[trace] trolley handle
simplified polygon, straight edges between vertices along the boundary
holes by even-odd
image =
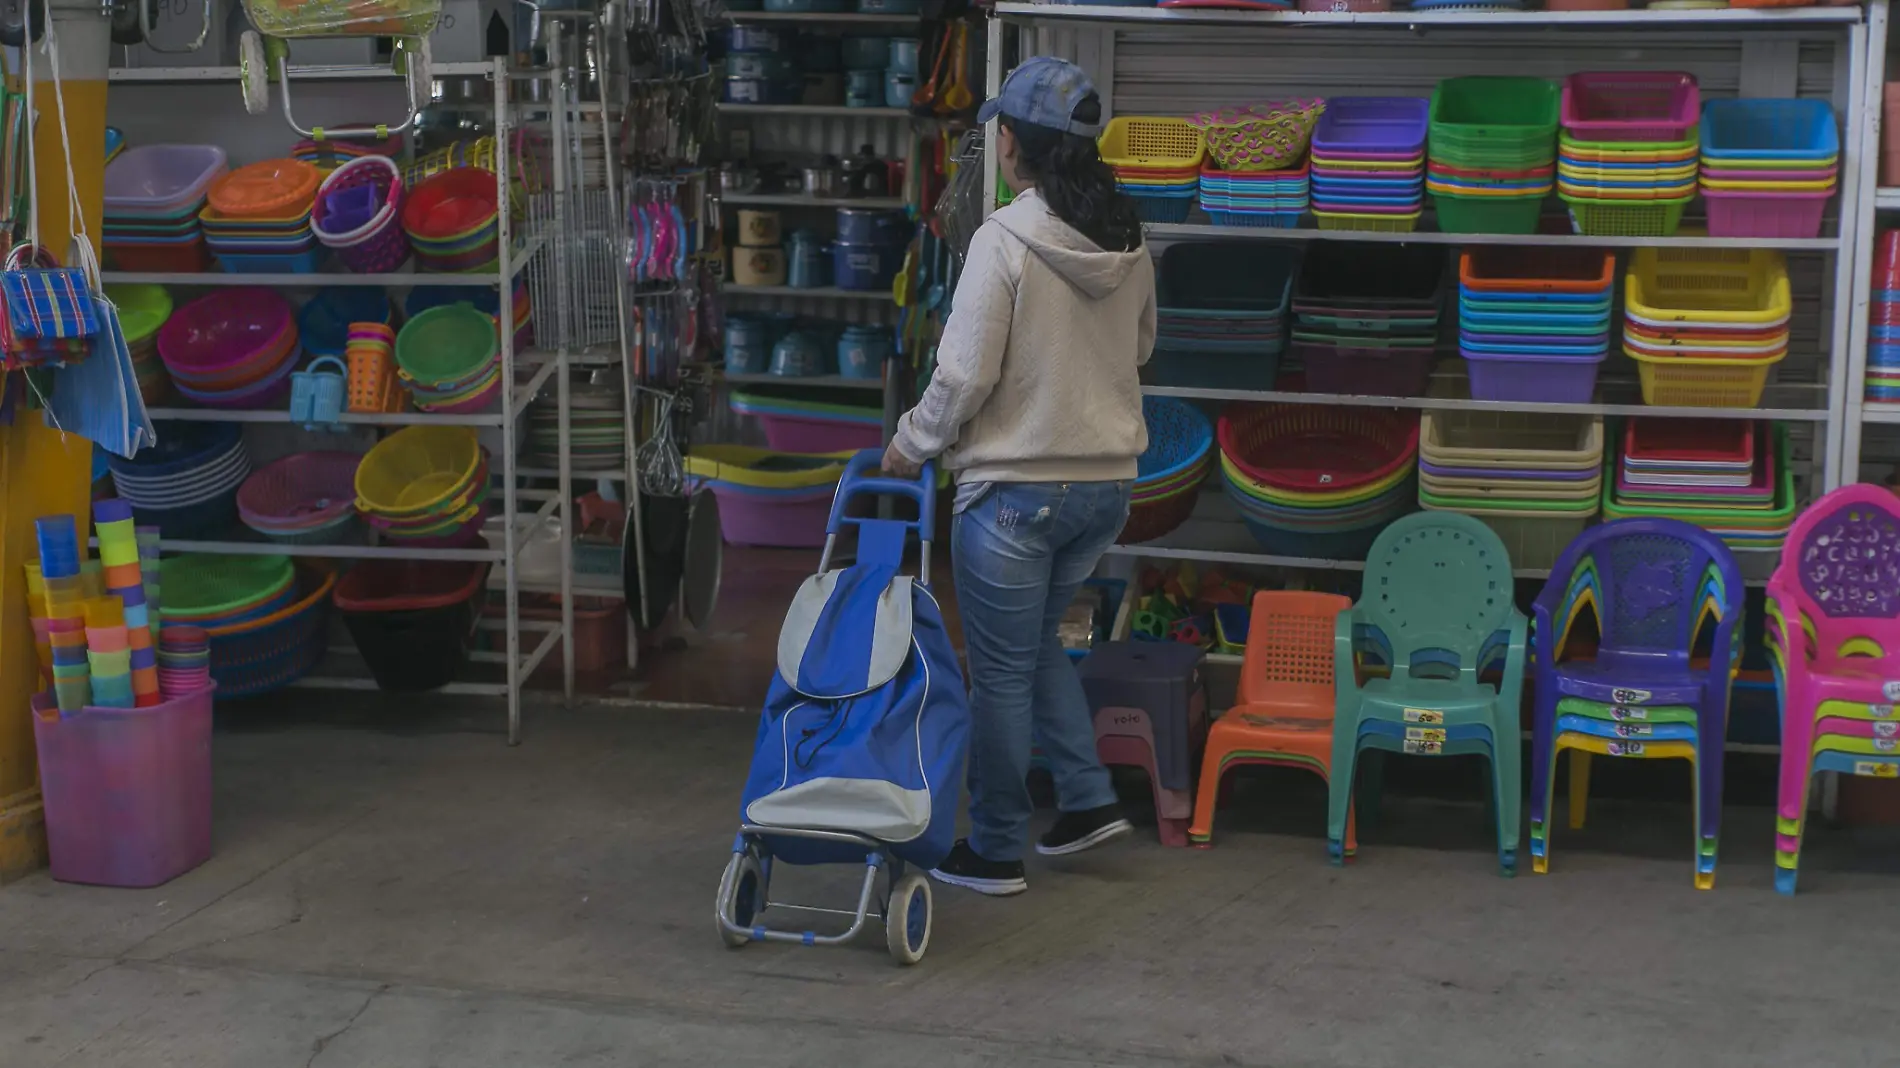
[[[858,452],[848,461],[835,493],[826,529],[827,535],[836,536],[844,523],[860,523],[866,520],[844,515],[848,500],[861,495],[889,495],[909,498],[918,504],[918,518],[914,521],[903,521],[905,526],[918,530],[921,540],[928,541],[935,528],[936,467],[934,461],[925,461],[917,480],[904,480],[870,474],[880,469],[883,450],[867,449]]]

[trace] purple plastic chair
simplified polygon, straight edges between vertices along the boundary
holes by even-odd
[[[1697,886],[1711,887],[1721,812],[1723,753],[1730,686],[1737,659],[1745,590],[1738,565],[1724,541],[1700,528],[1674,519],[1620,519],[1587,530],[1567,545],[1533,606],[1536,664],[1532,753],[1531,815],[1534,869],[1544,871],[1548,802],[1559,733],[1558,706],[1566,698],[1580,698],[1614,728],[1648,719],[1648,709],[1684,705],[1695,710],[1695,768],[1698,785]],[[1592,603],[1601,637],[1595,659],[1560,662],[1557,655],[1572,613],[1586,595]],[[1701,621],[1712,608],[1717,618],[1709,666],[1695,667],[1690,658]]]

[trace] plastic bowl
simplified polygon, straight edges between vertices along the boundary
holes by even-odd
[[[431,308],[410,319],[396,337],[395,358],[406,378],[427,387],[438,387],[462,382],[486,368],[492,362],[500,345],[495,318],[468,304],[459,303]]]
[[[132,346],[156,334],[173,312],[174,303],[168,291],[156,284],[126,284],[106,286],[105,295],[118,309],[121,327],[126,343]]]
[[[239,365],[260,351],[282,345],[285,333],[294,330],[290,305],[277,291],[263,288],[236,288],[216,291],[178,308],[158,331],[158,351],[166,366],[178,372],[213,372]]]
[[[339,451],[316,451],[289,455],[254,472],[241,486],[236,503],[248,524],[254,517],[260,526],[275,529],[311,528],[333,522],[337,516],[353,514],[355,502],[354,476],[362,455]]]
[[[413,517],[444,505],[474,478],[484,459],[474,429],[465,427],[413,426],[396,432],[374,446],[359,465],[353,482],[360,510],[398,517]]]
[[[471,167],[455,167],[428,178],[413,189],[402,209],[402,226],[412,237],[434,242],[449,241],[476,232],[494,220],[499,211],[499,198],[495,175],[489,171]]]

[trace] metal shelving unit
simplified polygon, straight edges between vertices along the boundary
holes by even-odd
[[[1887,78],[1890,22],[1890,0],[1869,0],[1866,7],[1868,34],[1864,92],[1869,103],[1859,121],[1844,128],[1843,174],[1851,164],[1863,177],[1860,197],[1854,203],[1843,199],[1843,213],[1851,210],[1858,220],[1858,235],[1854,246],[1853,333],[1850,345],[1849,387],[1843,417],[1842,465],[1848,482],[1879,475],[1869,468],[1885,465],[1900,469],[1900,433],[1880,429],[1900,424],[1900,405],[1865,401],[1866,352],[1872,336],[1869,314],[1873,281],[1875,236],[1882,226],[1900,225],[1900,187],[1879,187],[1882,85]]]

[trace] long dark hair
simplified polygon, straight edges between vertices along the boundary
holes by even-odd
[[[1117,191],[1114,174],[1101,158],[1093,138],[1021,121],[1006,115],[999,118],[1017,139],[1017,170],[1031,182],[1054,214],[1105,250],[1130,251],[1142,247],[1141,225],[1133,200]],[[1092,124],[1100,121],[1101,107],[1099,96],[1091,94],[1076,105],[1072,117],[1074,121]]]

